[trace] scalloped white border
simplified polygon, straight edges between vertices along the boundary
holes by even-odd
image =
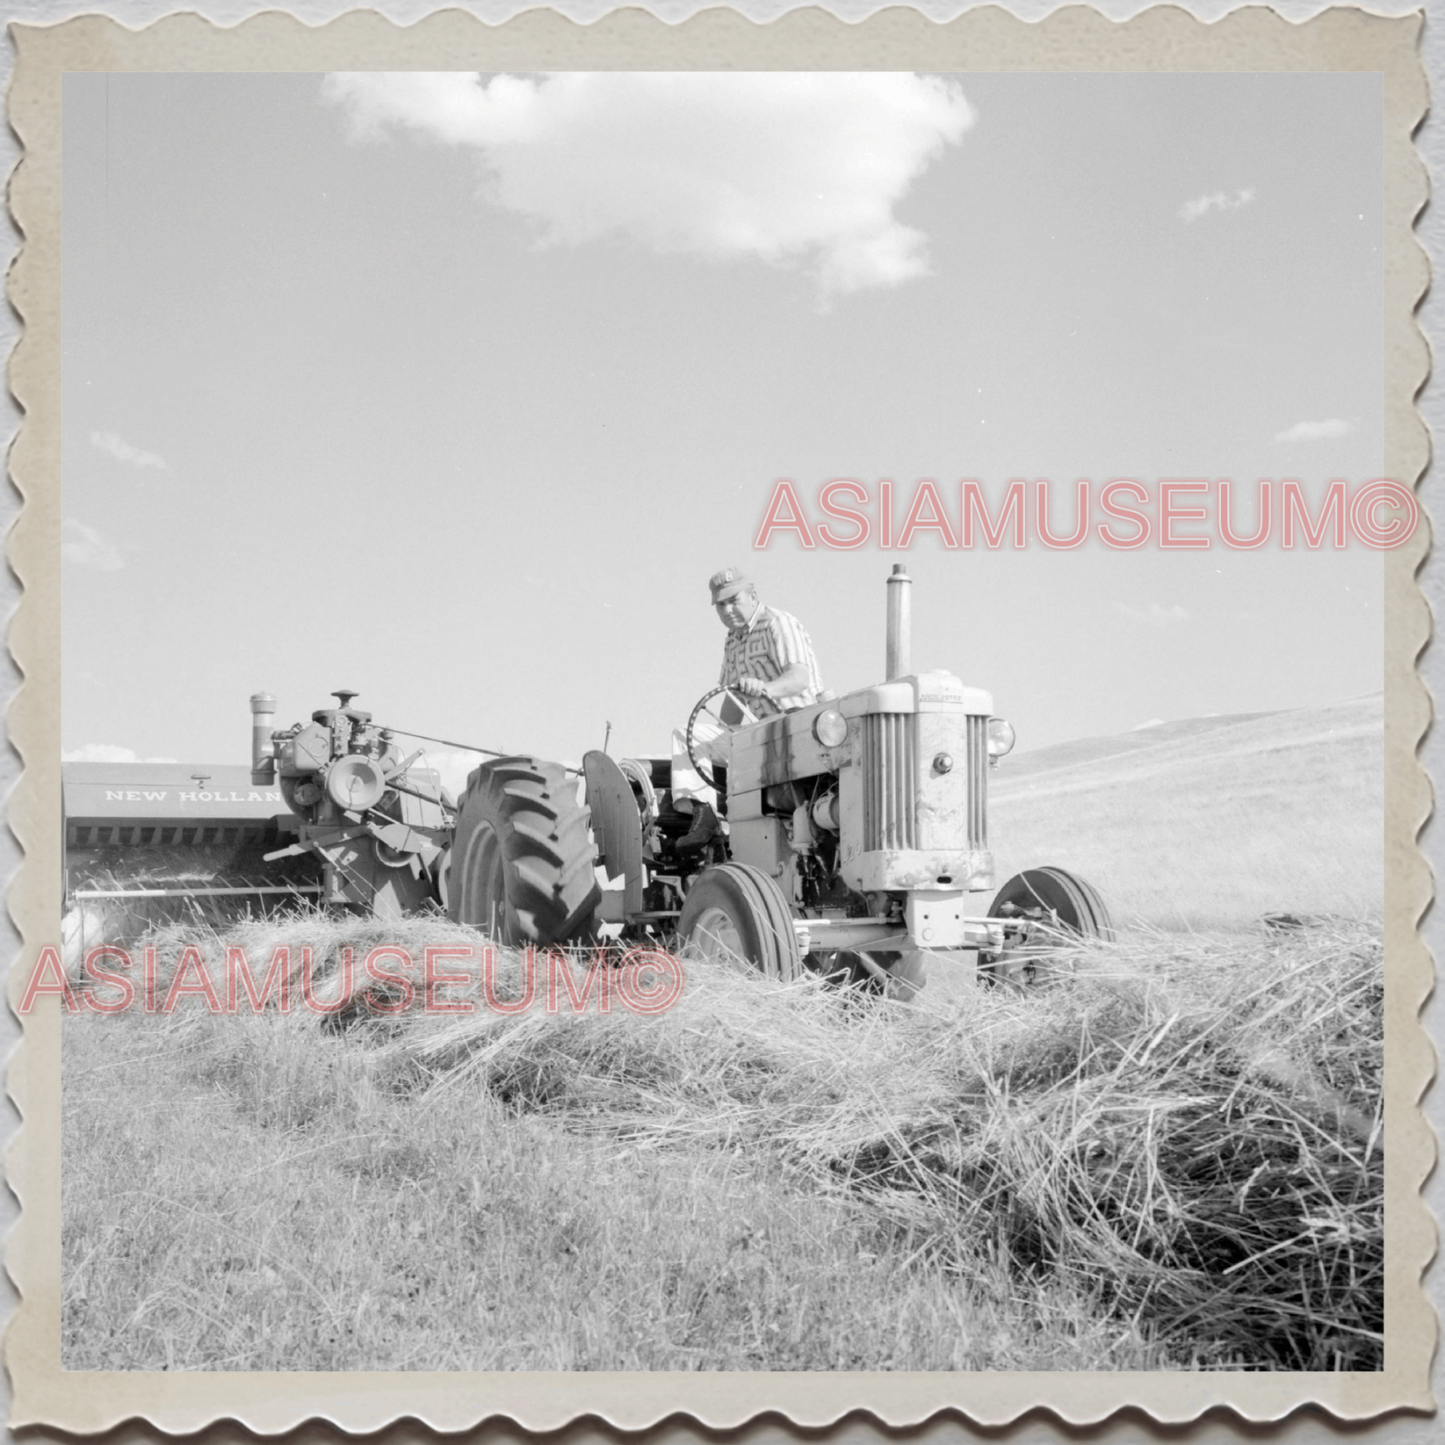
[[[11,31],[19,52],[10,115],[27,153],[11,184],[11,210],[27,239],[8,285],[26,331],[11,360],[11,388],[27,413],[10,465],[26,504],[8,542],[10,559],[26,590],[9,638],[26,681],[10,713],[11,735],[28,766],[12,800],[12,826],[28,853],[10,908],[30,946],[57,932],[48,880],[57,876],[58,568],[58,75],[62,69],[150,69],[509,68],[728,65],[966,68],[1011,68],[1166,68],[1365,68],[1386,71],[1387,474],[1414,481],[1423,473],[1429,444],[1413,400],[1426,375],[1426,347],[1412,316],[1428,272],[1410,223],[1424,201],[1425,174],[1408,140],[1424,109],[1424,77],[1415,56],[1417,23],[1337,9],[1301,26],[1258,7],[1205,26],[1175,6],[1149,10],[1121,29],[1094,10],[1074,6],[1029,25],[992,6],[940,26],[905,8],[847,24],[820,10],[793,10],[764,28],[723,9],[701,12],[683,25],[665,25],[640,10],[613,11],[582,27],[551,11],[533,11],[498,27],[453,10],[400,30],[375,12],[348,13],[321,30],[274,11],[224,31],[195,15],[173,16],[137,34],[96,15],[55,27]],[[1429,716],[1429,701],[1413,667],[1429,633],[1429,614],[1413,579],[1429,545],[1423,531],[1411,545],[1387,556],[1387,944],[1391,966],[1387,1111],[1390,1288],[1386,1371],[1376,1375],[1178,1374],[555,1375],[62,1373],[59,1368],[58,1152],[58,1011],[32,1013],[10,1071],[10,1091],[27,1122],[6,1163],[25,1208],[6,1257],[23,1299],[5,1340],[14,1393],[12,1425],[43,1423],[88,1433],[136,1416],[180,1432],[229,1416],[267,1433],[318,1417],[361,1431],[407,1416],[453,1431],[500,1414],[538,1431],[589,1415],[635,1430],[681,1410],[714,1427],[734,1426],[772,1409],[800,1425],[823,1426],[860,1409],[895,1427],[950,1409],[982,1424],[1000,1424],[1041,1405],[1074,1424],[1100,1420],[1129,1405],[1163,1421],[1186,1421],[1223,1404],[1254,1420],[1274,1420],[1309,1402],[1352,1420],[1398,1407],[1426,1409],[1434,1317],[1415,1281],[1433,1249],[1434,1228],[1417,1192],[1433,1157],[1433,1141],[1413,1103],[1432,1074],[1432,1055],[1415,1017],[1430,983],[1430,961],[1414,930],[1431,884],[1414,838],[1429,809],[1429,787],[1413,756]]]

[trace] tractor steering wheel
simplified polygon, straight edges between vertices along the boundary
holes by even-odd
[[[704,695],[693,708],[687,723],[684,736],[688,756],[694,768],[710,787],[716,787],[711,760],[700,754],[697,725],[703,715],[709,716],[724,731],[730,732],[739,727],[759,721],[749,705],[748,697],[731,686],[723,685],[714,688]],[[724,711],[730,702],[742,716],[734,718],[726,716]]]

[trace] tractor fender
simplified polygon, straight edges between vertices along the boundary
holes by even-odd
[[[599,861],[609,880],[623,877],[623,909],[628,916],[641,912],[643,902],[643,878],[642,823],[632,786],[616,761],[599,749],[584,754],[583,765],[587,799]]]

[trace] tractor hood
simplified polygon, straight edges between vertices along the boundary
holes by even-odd
[[[966,686],[954,675],[945,671],[929,671],[885,682],[848,694],[833,705],[846,718],[885,713],[907,713],[961,712],[973,715],[992,716],[993,707],[992,694],[985,690]]]

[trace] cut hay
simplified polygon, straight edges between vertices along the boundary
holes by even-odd
[[[1325,921],[1306,928],[1214,937],[1141,933],[1080,948],[1047,986],[1029,992],[937,979],[912,1006],[869,1000],[809,978],[787,986],[687,960],[684,993],[668,1012],[646,1017],[621,1006],[549,1013],[540,1005],[509,1015],[487,1007],[476,984],[447,994],[478,1005],[473,1013],[375,1015],[357,988],[325,1022],[339,1047],[361,1047],[377,1085],[423,1109],[458,1090],[480,1090],[565,1132],[625,1141],[630,1148],[770,1154],[802,1189],[824,1191],[866,1214],[917,1270],[971,1278],[1002,1267],[1020,1281],[1053,1280],[1163,1341],[1179,1361],[1215,1367],[1307,1370],[1380,1369],[1383,1349],[1383,951],[1376,924]],[[401,937],[418,961],[426,945],[480,947],[479,935],[437,919],[391,924],[318,918],[252,922],[222,938],[176,929],[152,937],[166,971],[190,945],[218,966],[226,944],[247,946],[258,971],[277,946],[312,947],[322,979],[346,947],[356,956]],[[522,959],[506,951],[497,956],[493,997],[516,1002],[523,993]],[[316,1029],[324,1020],[300,1011],[285,1026]]]

